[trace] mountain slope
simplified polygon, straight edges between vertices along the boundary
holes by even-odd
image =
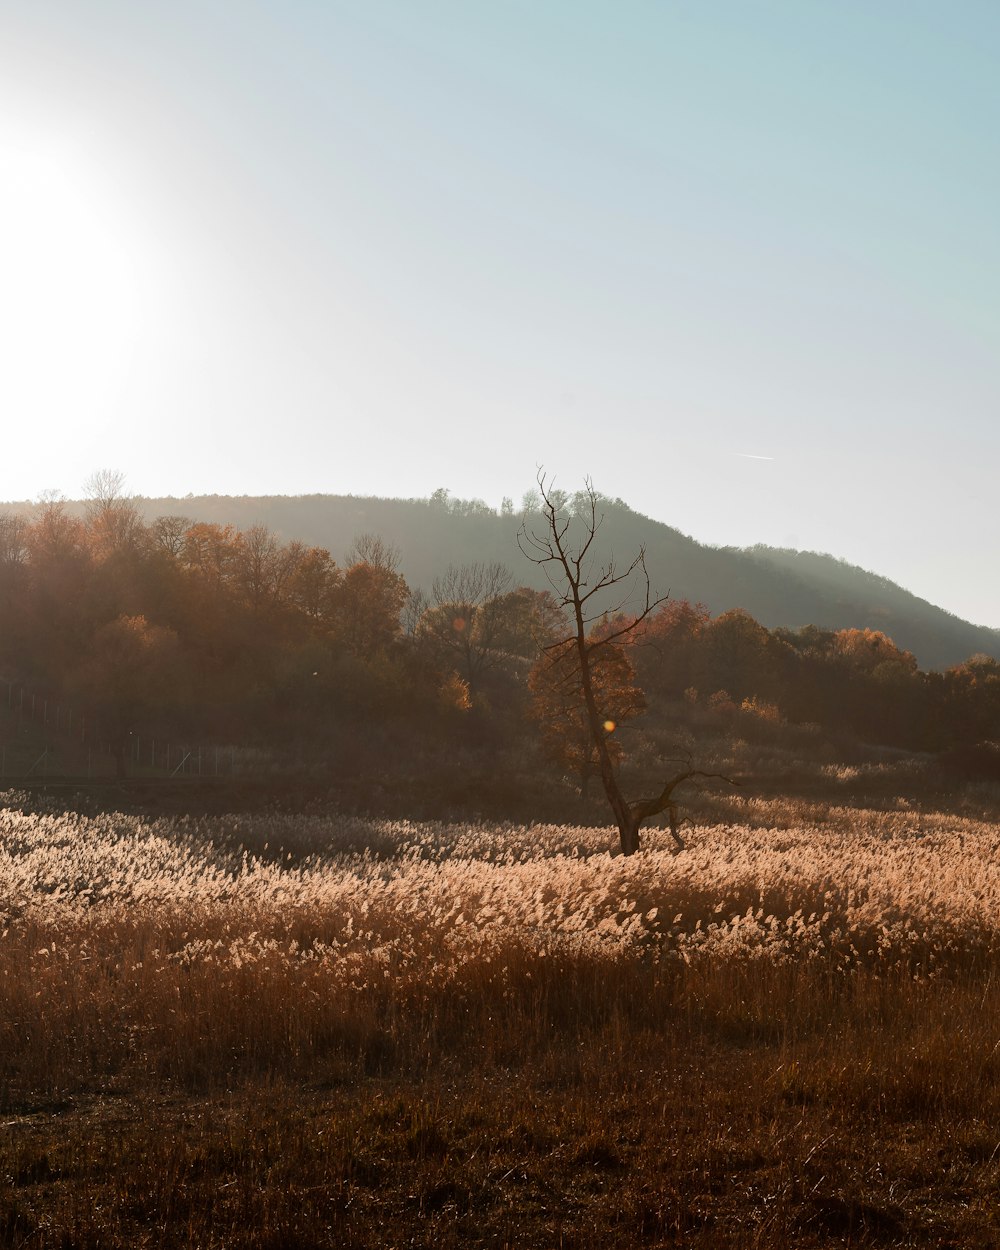
[[[768,627],[814,624],[826,628],[871,628],[883,630],[901,646],[914,652],[922,668],[945,668],[981,651],[1000,658],[1000,631],[971,624],[919,598],[886,579],[826,555],[759,547],[748,549],[706,547],[669,526],[640,515],[619,501],[604,501],[603,551],[626,561],[644,544],[655,591],[705,604],[714,614],[739,606]],[[376,533],[401,550],[401,570],[411,586],[427,589],[448,565],[497,560],[509,565],[517,582],[544,588],[544,574],[520,554],[517,544],[520,517],[498,515],[484,505],[438,500],[407,500],[341,496],[203,497],[137,500],[148,520],[168,513],[242,528],[263,523],[283,538],[326,547],[340,561],[360,533]]]

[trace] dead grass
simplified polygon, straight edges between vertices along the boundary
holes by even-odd
[[[741,820],[692,829],[690,850],[676,857],[656,834],[639,857],[609,857],[610,832],[585,828],[445,825],[263,815],[200,821],[0,813],[0,1178],[0,1246],[189,1246],[996,1246],[1000,1123],[1000,831],[992,822],[902,806],[886,811],[811,801],[742,800]]]

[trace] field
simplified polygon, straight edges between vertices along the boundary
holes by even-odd
[[[338,815],[145,819],[132,815],[26,811],[22,796],[8,795],[0,830],[0,1246],[117,1247],[997,1246],[1000,1230],[1000,827],[989,818],[995,795],[963,807],[734,797],[717,817],[691,827],[681,854],[655,829],[640,855],[615,858],[609,829],[366,820]]]

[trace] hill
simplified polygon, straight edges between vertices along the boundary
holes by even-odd
[[[749,549],[708,547],[675,529],[635,512],[620,500],[605,500],[604,551],[628,557],[644,544],[655,590],[704,604],[715,614],[739,606],[768,627],[876,628],[883,631],[915,654],[922,668],[946,668],[980,652],[1000,658],[1000,630],[974,625],[914,595],[885,578],[827,555],[757,546]],[[516,543],[521,517],[512,513],[500,514],[478,501],[449,500],[441,494],[428,501],[328,495],[250,497],[202,496],[137,500],[147,520],[166,513],[243,528],[262,523],[282,538],[325,547],[340,561],[360,533],[377,534],[400,549],[401,570],[411,586],[427,589],[448,565],[497,560],[508,565],[520,583],[544,587],[543,573],[521,556]]]

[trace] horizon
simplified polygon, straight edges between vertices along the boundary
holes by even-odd
[[[422,499],[445,487],[456,497],[519,501],[540,462],[571,492],[590,474],[598,490],[708,546],[768,546],[828,554],[884,577],[969,622],[1000,628],[1000,585],[984,574],[1000,549],[993,480],[1000,455],[1000,257],[992,211],[1000,185],[992,122],[1000,112],[1000,9],[978,0],[946,13],[926,2],[803,8],[789,0],[659,6],[642,2],[469,7],[452,0],[238,6],[58,0],[44,7],[15,1],[0,16],[9,61],[0,88],[0,337],[0,411],[7,435],[0,494],[24,503],[51,489],[78,496],[89,472],[113,464],[142,497],[315,495]]]

